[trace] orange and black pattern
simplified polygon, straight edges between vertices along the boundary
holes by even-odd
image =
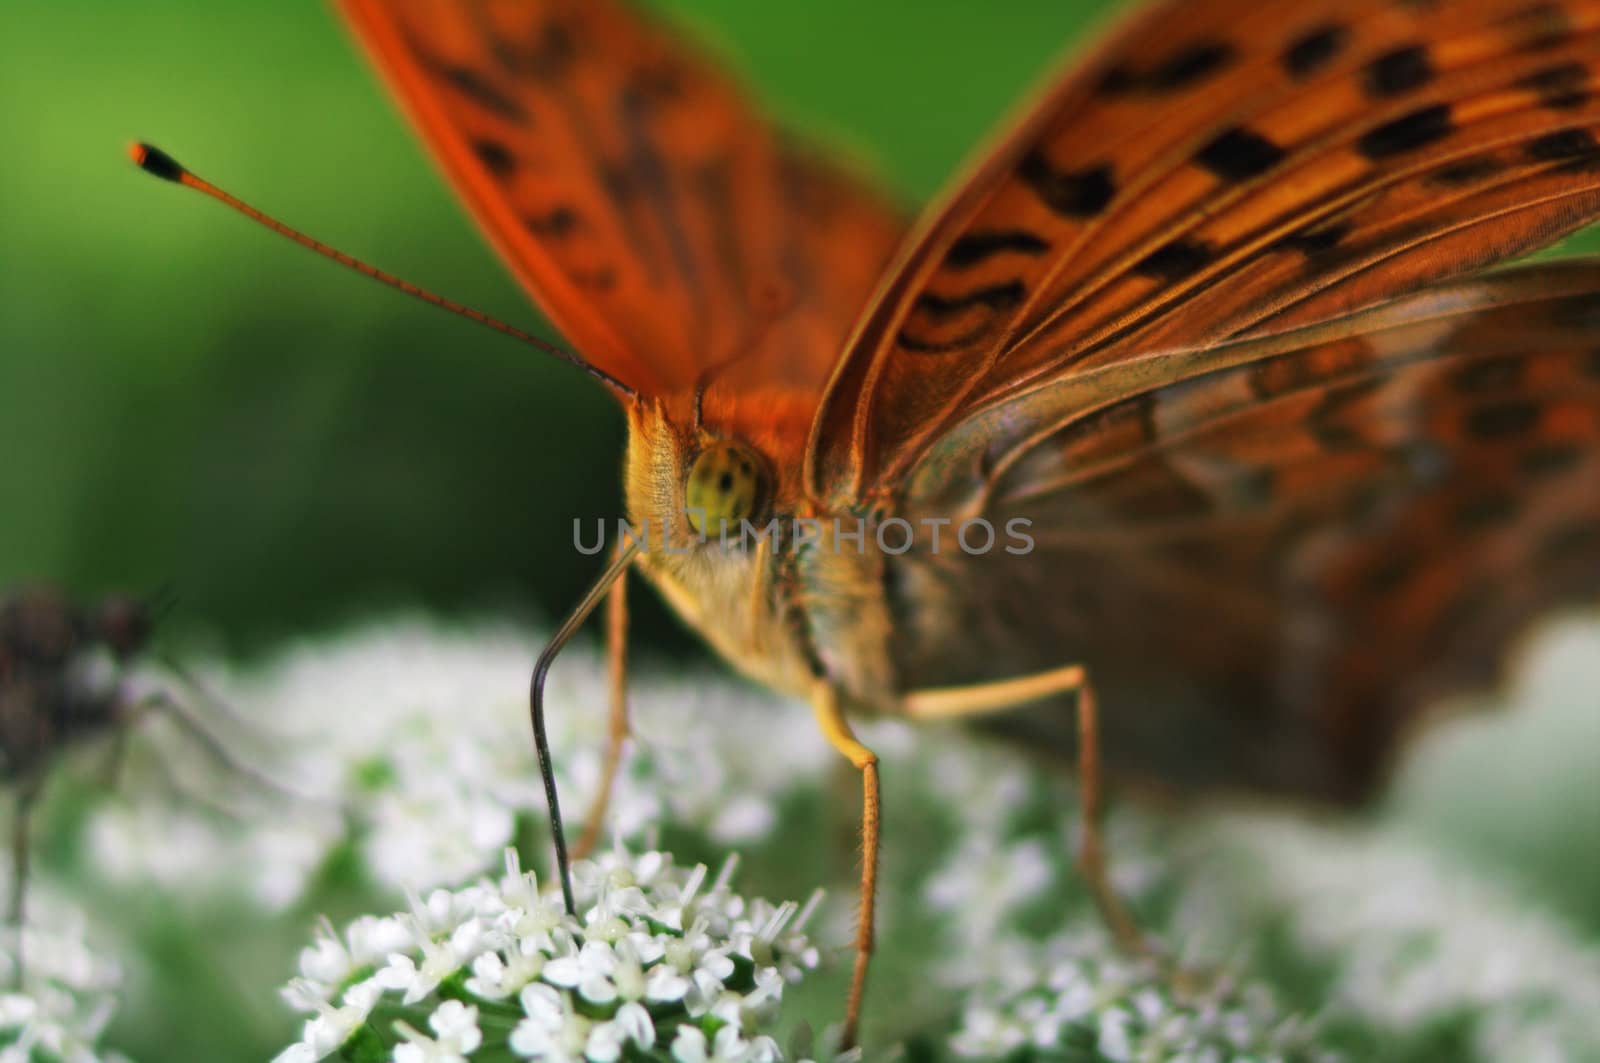
[[[651,25],[612,0],[552,0],[538,3],[341,0],[344,11],[490,238],[546,313],[589,361],[644,395],[663,396],[692,390],[703,372],[741,356],[796,391],[818,392],[901,231],[900,219],[882,198],[839,168],[815,159],[767,125],[737,89],[663,27]]]
[[[1162,0],[1139,8],[1080,61],[1064,66],[895,251],[901,227],[881,198],[839,170],[800,155],[758,119],[739,92],[664,30],[612,0],[499,3],[342,0],[351,21],[495,244],[583,356],[651,401],[688,394],[730,426],[737,403],[796,512],[1032,520],[1037,549],[1026,555],[934,556],[919,549],[884,561],[882,578],[892,670],[924,687],[1006,678],[1081,661],[1103,689],[1112,762],[1177,783],[1237,783],[1348,798],[1365,792],[1428,700],[1491,678],[1531,617],[1600,596],[1600,263],[1584,260],[1484,273],[1600,217],[1600,0]],[[1071,741],[1070,719],[1057,704],[1005,720],[1037,742]]]

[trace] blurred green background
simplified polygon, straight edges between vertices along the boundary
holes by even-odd
[[[571,369],[328,264],[195,196],[143,177],[125,158],[128,141],[146,138],[241,197],[345,251],[515,323],[537,321],[529,303],[481,240],[326,4],[228,0],[143,2],[12,0],[0,15],[0,124],[8,150],[0,178],[4,262],[0,298],[0,585],[43,578],[86,593],[172,584],[181,599],[172,627],[209,632],[235,652],[400,603],[451,612],[509,609],[545,619],[574,604],[595,568],[570,550],[571,519],[618,513],[623,419],[607,397]],[[666,5],[726,55],[782,117],[865,158],[910,205],[925,199],[1028,82],[1105,3],[1011,2],[976,16],[963,0],[773,4],[706,0]],[[654,602],[641,602],[641,638],[690,645]]]

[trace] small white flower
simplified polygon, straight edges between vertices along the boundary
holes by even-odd
[[[31,1063],[35,1059],[61,1060],[65,1063],[110,1063],[123,1057],[100,1048],[99,1041],[115,1010],[123,978],[119,966],[103,958],[104,948],[90,943],[84,915],[36,884],[30,896],[29,923],[22,931],[25,966],[21,985],[0,995],[0,1063]],[[16,967],[16,931],[7,929],[0,945],[0,968],[6,979],[14,979]]]
[[[478,996],[497,1000],[513,996],[541,974],[548,957],[537,942],[524,939],[516,942],[504,952],[491,951],[480,954],[472,963],[472,974],[465,982],[466,989]]]
[[[1134,1050],[1129,1030],[1131,1018],[1128,1012],[1120,1008],[1108,1008],[1098,1015],[1097,1050],[1113,1063],[1125,1063],[1133,1057]]]
[[[605,1004],[616,999],[617,991],[610,977],[617,964],[612,949],[604,943],[591,941],[584,944],[577,954],[553,958],[544,967],[543,976],[545,980],[557,986],[576,990],[579,995],[592,1003]]]
[[[381,996],[382,990],[374,979],[351,985],[344,993],[338,1006],[319,1002],[318,1014],[304,1024],[301,1041],[278,1055],[273,1063],[294,1063],[301,1060],[313,1061],[323,1059],[339,1049],[357,1029],[362,1027]]]
[[[545,985],[530,985],[521,992],[520,999],[525,1015],[510,1035],[509,1046],[516,1054],[553,1063],[580,1063],[587,1059],[594,1023],[573,1009],[571,997]]]
[[[478,1026],[478,1009],[456,1000],[446,1000],[430,1016],[429,1023],[435,1034],[431,1038],[421,1034],[403,1023],[397,1023],[397,1028],[406,1039],[405,1043],[394,1046],[393,1063],[465,1063],[466,1058],[482,1043],[482,1036]]]
[[[710,1011],[727,1025],[709,1047],[713,1058],[758,1063],[781,1060],[775,1043],[760,1030],[775,1019],[786,982],[814,965],[816,951],[802,931],[799,905],[747,899],[731,891],[731,862],[708,889],[706,868],[678,869],[660,852],[633,858],[617,852],[600,865],[581,862],[573,868],[577,897],[587,915],[582,925],[548,900],[510,854],[501,880],[411,898],[411,913],[396,920],[407,930],[404,947],[389,953],[375,973],[346,992],[343,1007],[330,1006],[320,988],[302,976],[285,996],[297,1007],[316,1011],[301,1041],[281,1061],[321,1059],[367,1020],[378,997],[389,996],[402,1006],[436,1002],[430,1037],[401,1022],[395,1063],[457,1063],[483,1044],[476,1011],[452,1000],[438,1001],[439,986],[469,966],[463,984],[487,1000],[517,1000],[522,1013],[508,1031],[498,1022],[490,1036],[506,1039],[492,1046],[527,1058],[615,1063],[628,1052],[676,1042],[679,1030]],[[325,927],[304,960],[313,974],[334,976],[350,966],[340,937]],[[693,914],[689,931],[673,930],[669,918]],[[749,986],[735,990],[728,982],[741,970]],[[389,939],[373,921],[367,940]]]
[[[685,1025],[680,1028],[672,1046],[673,1059],[681,1063],[768,1063],[781,1059],[781,1054],[775,1041],[765,1035],[746,1042],[736,1027],[728,1026],[720,1027],[709,1045],[703,1032],[697,1027]]]
[[[949,1046],[958,1057],[984,1059],[1000,1058],[1026,1045],[1046,1053],[1074,1051],[1093,1043],[1099,1058],[1120,1063],[1148,1060],[1277,1060],[1283,1063],[1307,1063],[1327,1058],[1314,1047],[1314,1028],[1285,1020],[1262,989],[1240,989],[1221,975],[1209,975],[1210,983],[1177,991],[1156,963],[1119,959],[1099,926],[1085,927],[1036,945],[1017,939],[1000,943],[1009,968],[975,988]]]
[[[299,960],[300,978],[293,981],[285,992],[297,995],[308,994],[305,999],[329,1000],[339,987],[356,974],[384,961],[390,953],[408,947],[414,940],[413,934],[399,919],[367,917],[352,921],[342,938],[326,919],[319,922],[313,944],[301,951]]]

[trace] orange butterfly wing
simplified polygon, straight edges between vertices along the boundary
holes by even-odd
[[[703,373],[733,359],[746,359],[771,385],[812,396],[819,392],[902,229],[887,201],[844,172],[816,161],[786,142],[752,110],[738,90],[667,31],[610,0],[543,0],[533,3],[408,0],[341,0],[341,8],[488,236],[544,311],[587,360],[646,396],[690,392]]]
[[[970,411],[1053,375],[1330,317],[1550,242],[1600,213],[1600,103],[1588,89],[1600,59],[1600,3],[1496,0],[1441,4],[1316,0],[1288,5],[1239,0],[1193,3],[1170,0],[1144,9],[1042,96],[927,223],[844,356],[814,426],[806,474],[811,494],[836,505],[887,492],[928,445]]]
[[[1245,785],[1348,799],[1368,793],[1421,706],[1497,677],[1508,644],[1535,617],[1551,608],[1600,600],[1600,261],[1583,260],[1515,269],[1434,289],[1321,326],[1225,345],[1199,356],[1152,356],[1167,382],[1095,407],[1068,377],[994,407],[950,432],[914,471],[907,517],[981,514],[998,526],[1018,516],[1032,521],[1033,551],[951,558],[912,554],[892,560],[886,588],[914,588],[917,601],[891,599],[899,667],[931,685],[1032,672],[1073,660],[1087,661],[1108,707],[1103,726],[1109,763],[1169,785]],[[1043,746],[1071,741],[1060,705],[996,719],[995,725]]]

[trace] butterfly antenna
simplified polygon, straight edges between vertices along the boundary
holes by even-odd
[[[636,392],[615,377],[591,364],[573,352],[482,312],[426,290],[325,244],[277,220],[193,173],[162,150],[142,141],[130,145],[130,158],[144,171],[162,179],[193,189],[219,202],[261,225],[316,253],[331,259],[361,274],[431,305],[466,318],[580,368],[616,392],[628,398],[636,398]]]

